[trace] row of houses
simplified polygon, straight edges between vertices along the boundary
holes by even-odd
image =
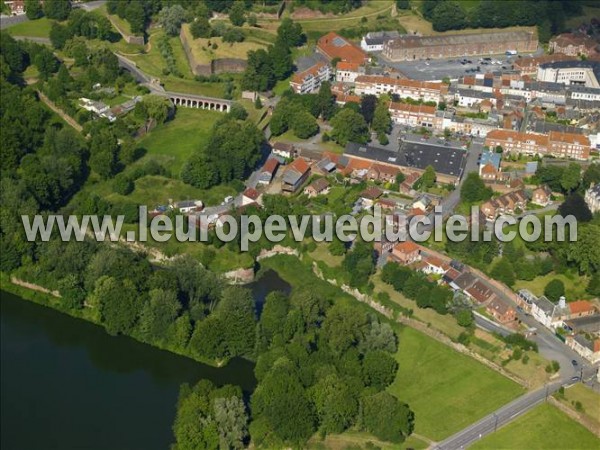
[[[455,260],[447,262],[430,253],[430,251],[410,241],[406,241],[394,245],[391,251],[391,257],[394,262],[405,265],[429,275],[436,275],[441,277],[440,282],[444,283],[456,292],[460,292],[473,302],[476,307],[484,307],[488,313],[504,326],[517,326],[516,310],[498,298],[487,282],[469,271],[465,265]]]
[[[594,304],[588,301],[582,300],[567,303],[563,296],[557,304],[552,302],[544,296],[538,297],[525,289],[518,291],[517,301],[519,305],[542,325],[563,337],[567,345],[593,364],[600,361],[600,313]]]

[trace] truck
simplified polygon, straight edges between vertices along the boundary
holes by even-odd
[[[519,53],[515,50],[508,50],[504,53],[508,56],[514,56],[518,54]]]

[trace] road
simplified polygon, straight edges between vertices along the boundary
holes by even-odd
[[[25,22],[29,20],[25,14],[15,16],[6,16],[4,15],[0,16],[0,29],[4,29],[19,23]],[[89,12],[94,10],[106,3],[106,0],[98,0],[85,3],[78,4],[74,4],[73,8],[80,8],[85,10]]]

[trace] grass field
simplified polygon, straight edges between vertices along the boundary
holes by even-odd
[[[410,449],[419,450],[428,448],[428,444],[414,436],[410,436],[403,444],[392,444],[378,440],[369,434],[351,431],[338,435],[328,435],[322,442],[318,437],[314,437],[308,444],[308,449],[313,450],[345,450],[359,448],[363,448],[370,443],[375,445],[383,450],[399,450]]]
[[[599,394],[583,384],[578,383],[566,389],[565,390],[564,399],[560,398],[559,399],[574,409],[572,402],[581,402],[583,409],[583,413],[600,427],[600,394]]]
[[[484,438],[469,448],[481,450],[485,449],[528,450],[567,449],[576,450],[597,450],[600,446],[600,440],[584,427],[570,418],[552,405],[545,403],[535,408],[493,434]]]
[[[6,28],[7,33],[14,36],[24,36],[44,38],[48,38],[53,21],[44,17],[36,20],[22,22]]]
[[[190,43],[191,51],[198,64],[207,63],[215,59],[226,58],[231,58],[246,59],[247,52],[251,50],[256,50],[261,48],[265,48],[265,44],[259,43],[255,41],[247,40],[237,43],[229,43],[223,42],[221,37],[203,38],[193,39],[188,24],[183,24],[182,28],[186,37],[187,42]],[[213,44],[217,43],[217,48],[213,49],[208,44],[209,40]]]
[[[173,173],[177,175],[186,159],[206,141],[215,122],[222,117],[222,113],[205,110],[189,108],[178,108],[175,119],[159,126],[153,130],[139,142],[140,147],[146,148],[147,156],[153,156]]]
[[[447,437],[478,420],[523,393],[520,386],[469,357],[461,354],[423,334],[411,328],[403,327],[398,331],[399,339],[399,348],[396,358],[399,364],[399,370],[395,381],[388,390],[403,401],[407,402],[415,413],[415,433],[437,441]]]

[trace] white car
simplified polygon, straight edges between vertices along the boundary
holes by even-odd
[[[231,203],[234,199],[234,197],[232,196],[227,196],[226,198],[225,196],[224,203],[226,204]]]

